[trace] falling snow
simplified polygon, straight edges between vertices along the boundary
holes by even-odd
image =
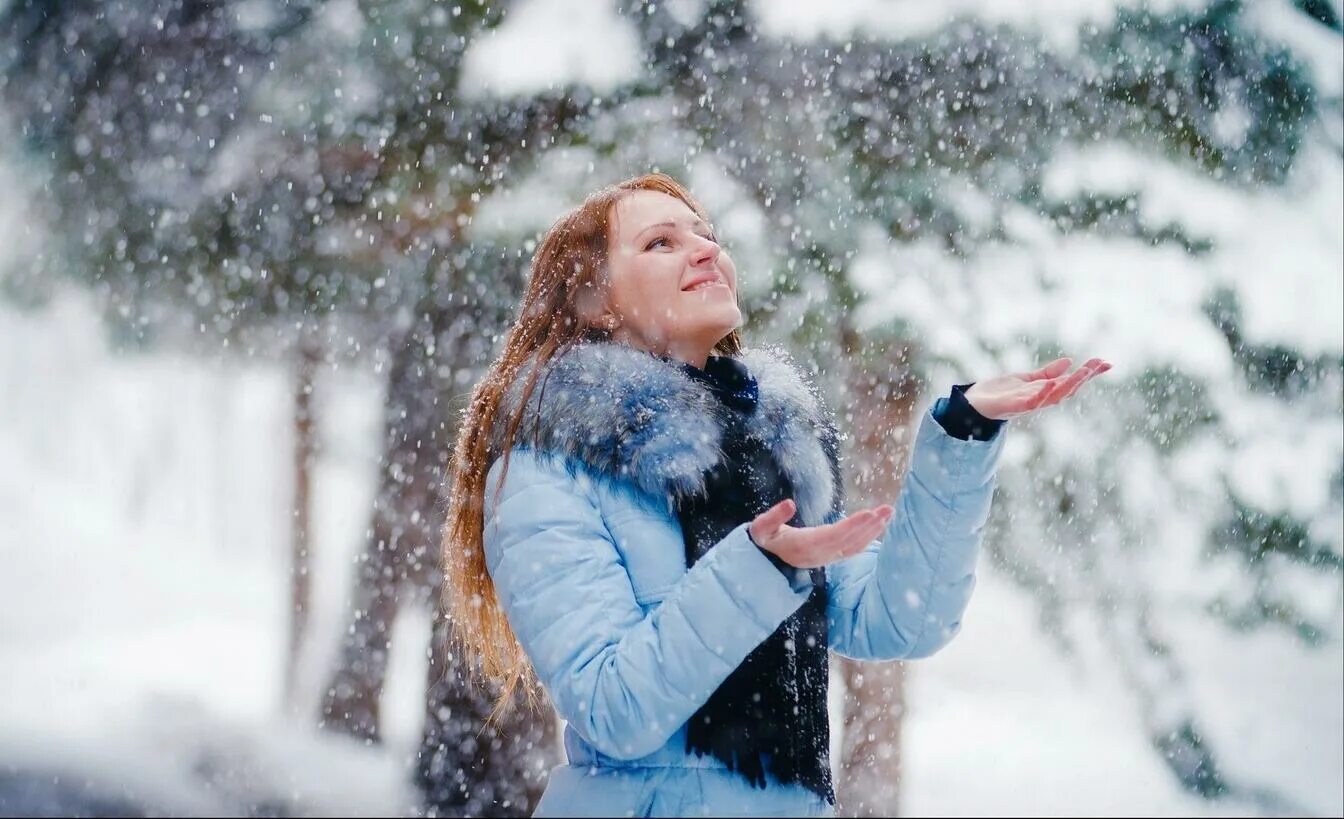
[[[1344,814],[1344,5],[1338,0],[881,3],[874,0],[446,3],[283,0],[0,3],[0,506],[8,523],[0,544],[0,810],[241,814],[525,814],[560,754],[549,715],[480,730],[492,701],[442,637],[437,577],[444,480],[457,417],[512,318],[541,230],[595,187],[656,168],[689,183],[736,261],[749,344],[781,343],[814,373],[841,430],[851,498],[889,501],[917,414],[954,384],[1035,367],[1059,355],[1107,358],[1116,368],[1063,407],[1010,424],[973,601],[951,646],[903,670],[832,663],[831,709],[842,812],[1194,815]]]

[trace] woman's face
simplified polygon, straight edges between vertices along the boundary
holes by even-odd
[[[609,259],[606,307],[619,323],[612,337],[653,353],[668,355],[701,367],[716,344],[741,324],[742,317],[737,304],[735,268],[727,253],[719,246],[711,228],[679,199],[659,192],[639,190],[629,193],[616,203],[608,243]]]

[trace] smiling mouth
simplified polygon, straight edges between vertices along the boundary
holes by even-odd
[[[719,279],[714,279],[701,282],[683,290],[683,292],[694,292],[706,289],[712,287],[727,287],[726,283]]]

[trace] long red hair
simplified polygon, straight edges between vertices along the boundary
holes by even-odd
[[[708,223],[704,209],[681,184],[665,174],[655,173],[632,178],[596,192],[550,226],[536,251],[518,317],[506,335],[502,351],[473,392],[458,431],[452,464],[448,510],[443,537],[443,561],[453,637],[469,658],[477,660],[469,665],[501,688],[496,715],[520,688],[535,695],[533,671],[501,608],[485,562],[483,544],[485,483],[492,453],[490,447],[491,431],[501,419],[505,424],[501,483],[528,399],[546,362],[581,340],[605,336],[604,329],[591,325],[591,298],[603,291],[613,210],[618,202],[633,191],[655,191],[677,198]],[[528,361],[535,361],[512,418],[497,419],[504,393]],[[719,354],[736,355],[742,346],[735,330],[715,345]]]

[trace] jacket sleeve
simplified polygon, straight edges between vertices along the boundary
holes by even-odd
[[[975,581],[974,569],[995,485],[995,470],[1005,436],[1000,429],[987,441],[961,440],[950,436],[929,412],[925,414],[919,429],[895,513],[883,536],[860,554],[828,567],[828,638],[834,651],[858,659],[882,660],[923,658],[939,650],[957,633]]]
[[[513,451],[504,484],[496,498],[497,462],[487,476],[484,541],[487,565],[502,608],[560,715],[599,752],[620,759],[635,759],[656,751],[702,706],[733,669],[807,599],[808,589],[795,590],[739,526],[694,564],[654,610],[646,614],[637,602],[624,562],[601,517],[592,479],[584,471],[571,472],[562,462],[524,450]]]

